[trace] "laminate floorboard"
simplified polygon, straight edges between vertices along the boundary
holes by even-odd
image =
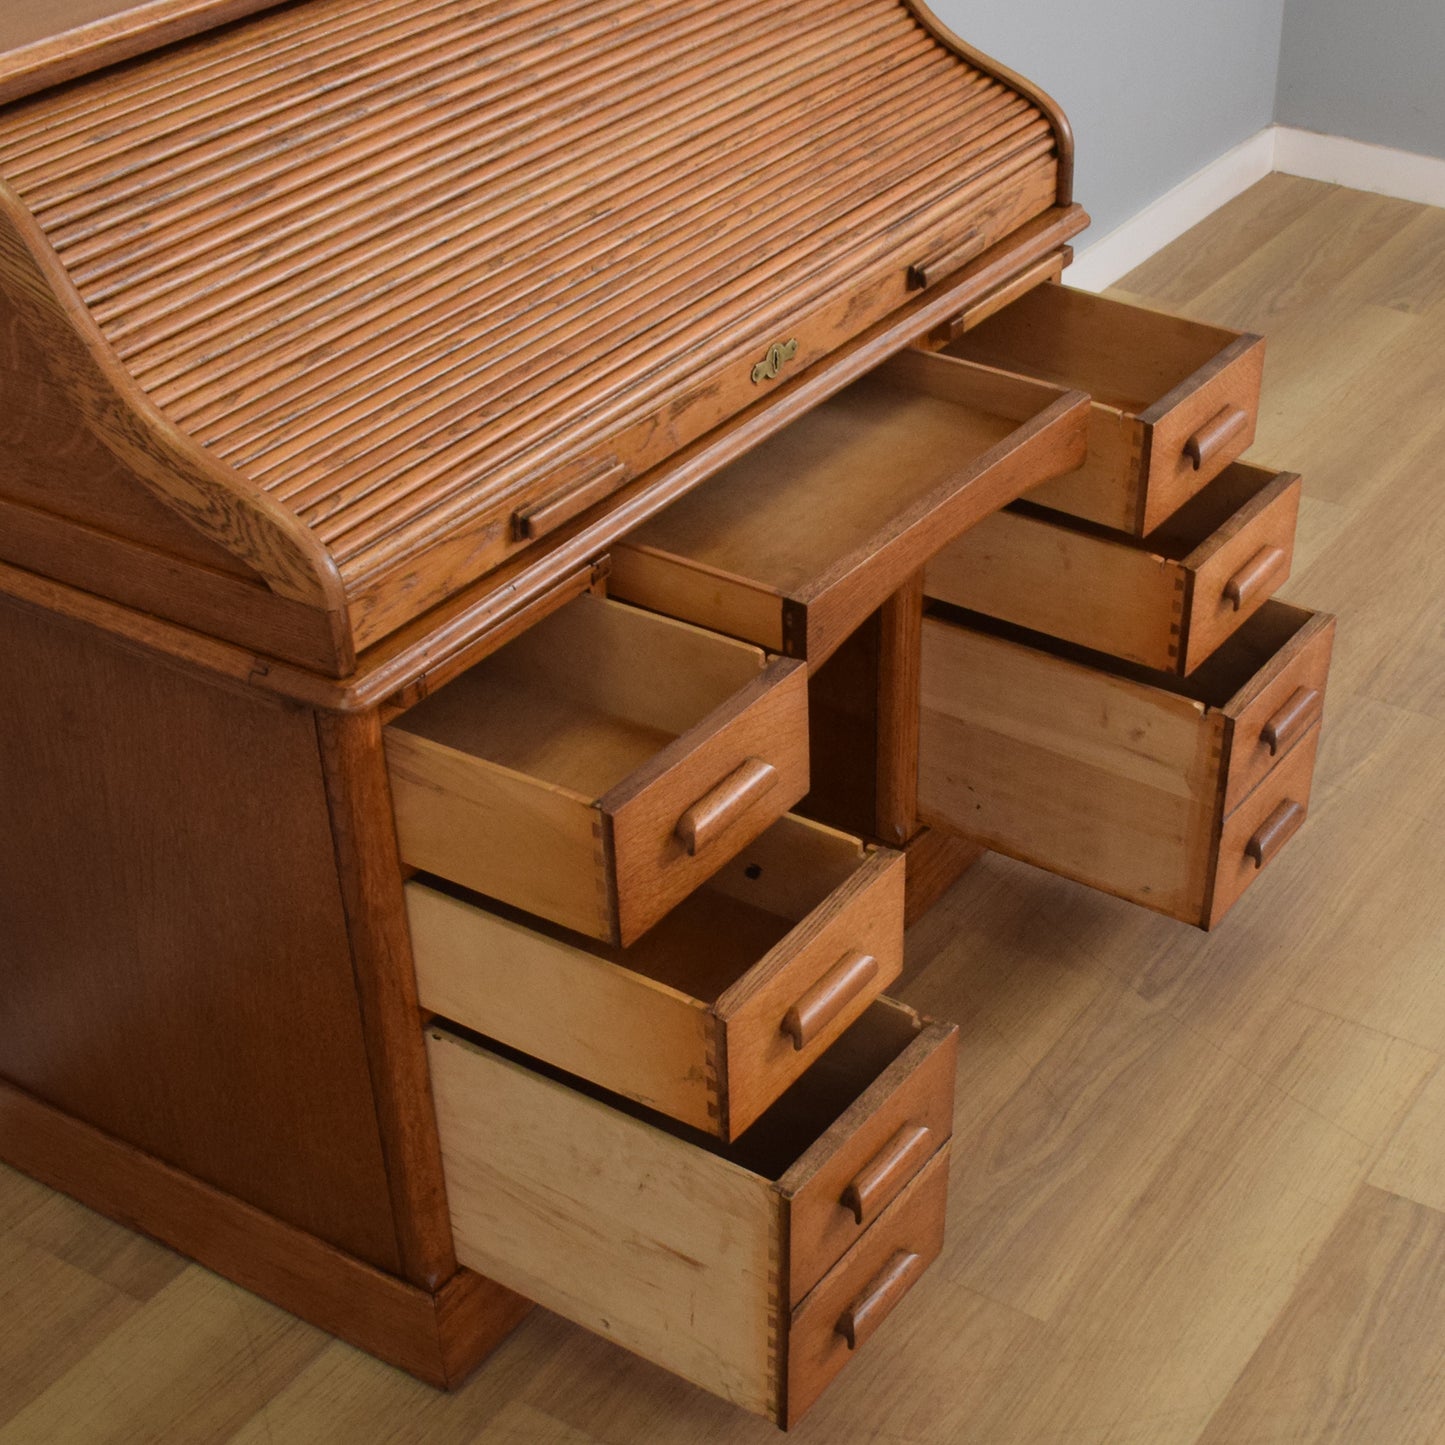
[[[1445,212],[1275,174],[1125,278],[1114,294],[1268,335],[1264,409],[1254,458],[1302,471],[1306,486],[1296,567],[1284,596],[1341,615],[1314,806],[1306,829],[1214,934],[1206,935],[994,855],[982,860],[912,931],[901,997],[962,1026],[948,1237],[940,1261],[793,1436],[807,1445],[1418,1445],[1445,1440],[1445,879],[1445,259]],[[437,1394],[18,1176],[0,1172],[0,1444],[229,1441],[247,1445],[465,1445],[761,1445],[777,1432],[580,1330],[537,1310],[456,1394]]]

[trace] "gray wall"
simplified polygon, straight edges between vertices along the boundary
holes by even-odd
[[[1282,124],[1445,158],[1445,0],[1287,0],[1276,119]]]
[[[1080,244],[1095,241],[1205,165],[1273,120],[1284,0],[1037,0],[932,0],[933,11],[964,40],[1038,83],[1059,101],[1075,128],[1078,147],[1076,197],[1090,212],[1095,223]],[[1393,0],[1399,4],[1440,5],[1443,0]],[[1364,6],[1373,0],[1337,0]]]

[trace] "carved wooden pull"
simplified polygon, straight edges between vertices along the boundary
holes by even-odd
[[[1246,845],[1245,854],[1254,861],[1257,871],[1270,861],[1298,830],[1305,818],[1305,809],[1300,803],[1287,799],[1279,803]]]
[[[1223,594],[1226,600],[1232,602],[1235,611],[1240,611],[1259,594],[1273,587],[1278,580],[1277,574],[1288,561],[1288,555],[1284,547],[1266,546],[1258,551],[1245,566],[1229,578],[1225,585]]]
[[[907,271],[908,288],[918,290],[925,289],[944,277],[958,270],[985,250],[985,238],[977,228],[970,228],[955,246],[911,265]]]
[[[786,1013],[780,1029],[792,1038],[795,1051],[802,1051],[867,988],[879,972],[877,958],[856,951],[845,956],[808,990]]]
[[[773,787],[778,778],[777,769],[759,758],[749,758],[683,813],[676,826],[675,833],[690,855],[697,855]]]
[[[1302,687],[1295,690],[1284,704],[1261,728],[1261,739],[1268,747],[1271,756],[1276,756],[1285,751],[1318,720],[1322,712],[1323,693],[1317,689]]]
[[[513,532],[515,540],[534,540],[558,528],[612,493],[626,476],[627,466],[617,458],[611,457],[599,462],[563,487],[545,497],[532,506],[513,514]]]
[[[1200,470],[1211,464],[1218,454],[1222,450],[1248,426],[1250,418],[1248,411],[1231,404],[1226,406],[1187,439],[1183,452],[1192,460],[1194,470]]]
[[[905,1250],[897,1250],[863,1293],[842,1314],[836,1326],[836,1332],[843,1335],[850,1350],[856,1350],[867,1341],[908,1291],[921,1271],[921,1255]]]
[[[924,1125],[906,1125],[897,1131],[878,1153],[863,1168],[843,1192],[840,1202],[853,1213],[856,1223],[861,1226],[880,1212],[923,1165],[933,1152],[931,1131]]]

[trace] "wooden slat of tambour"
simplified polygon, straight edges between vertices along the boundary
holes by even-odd
[[[360,206],[372,190],[364,183],[424,153],[435,166],[437,185],[452,167],[479,169],[472,110],[476,96],[484,91],[495,120],[499,88],[466,55],[429,75],[429,84],[360,121],[344,110],[334,126],[345,129],[349,149],[343,154],[323,144],[328,134],[308,125],[304,144],[275,151],[264,174],[249,170],[235,177],[233,185],[219,184],[213,174],[173,192],[171,204],[154,209],[135,204],[139,216],[123,226],[116,209],[110,210],[104,235],[71,239],[63,232],[53,233],[80,285],[97,300],[151,275],[144,263],[165,250],[170,265],[203,257],[204,250],[178,251],[178,242],[199,235],[206,245],[216,245],[237,235],[264,230],[269,240],[284,237],[282,222],[340,190],[351,205]],[[265,185],[265,194],[243,210],[231,208],[249,187]],[[527,111],[539,77],[518,88],[526,92],[515,108]],[[508,47],[523,52],[528,38],[523,33]],[[574,44],[589,43],[587,29],[576,31]],[[494,123],[488,143],[496,145],[498,131]],[[456,140],[462,143],[449,153],[445,147]]]
[[[430,370],[408,365],[396,388],[389,390],[371,373],[372,390],[344,392],[338,399],[343,409],[311,418],[304,410],[288,409],[292,422],[284,431],[253,421],[243,435],[261,434],[262,446],[230,446],[231,435],[206,435],[213,450],[247,470],[266,475],[268,489],[305,507],[308,493],[292,480],[309,476],[284,465],[294,457],[315,467],[313,440],[344,428],[347,443],[329,452],[327,462],[365,457],[369,436],[386,428],[392,407],[414,394],[426,398],[426,409],[410,406],[407,412],[439,429],[453,421],[458,407],[467,415],[476,415],[475,398],[480,393],[494,409],[514,415],[520,392],[544,390],[548,377],[531,365],[531,357],[550,351],[546,334],[526,348],[500,346],[485,332],[462,351],[440,339],[431,346],[443,354]],[[747,208],[732,225],[719,224],[710,235],[699,237],[697,228],[678,226],[681,241],[661,251],[644,233],[620,256],[601,258],[584,291],[571,290],[557,304],[539,306],[529,318],[534,325],[557,318],[553,330],[565,329],[574,347],[594,338],[604,346],[619,327],[637,328],[639,311],[656,282],[631,262],[632,253],[643,247],[670,277],[667,297],[684,297],[698,305],[731,281],[737,265],[769,240],[807,242],[809,230],[802,220],[784,226],[784,218],[796,209],[796,193],[788,184],[773,186],[768,209]],[[852,201],[845,155],[832,163],[831,209],[845,209]],[[552,279],[532,265],[533,287],[508,298],[498,326],[535,291],[548,295]],[[480,389],[495,375],[516,378],[512,390]],[[591,325],[581,332],[569,320],[579,312],[591,318]],[[706,204],[700,201],[676,213],[683,222]],[[795,167],[802,176],[821,167],[806,158]],[[1041,124],[1026,114],[1016,116],[1016,124]],[[950,145],[945,134],[934,142],[940,149]],[[467,362],[480,363],[480,370],[463,370]],[[704,258],[688,268],[686,264],[696,254]],[[390,448],[401,439],[392,431]]]
[[[206,291],[200,304],[187,300],[192,309],[161,324],[165,317],[147,312],[147,330],[138,345],[127,345],[125,327],[112,327],[109,333],[149,387],[164,379],[155,369],[160,361],[176,369],[188,359],[184,352],[164,344],[181,334],[188,336],[187,351],[206,338],[201,323],[221,314],[229,328],[239,319],[261,321],[263,332],[276,326],[274,309],[267,304],[272,284],[283,277],[302,306],[308,296],[327,305],[335,300],[337,282],[354,289],[359,271],[374,285],[387,272],[372,268],[374,244],[383,246],[373,257],[406,274],[420,259],[414,255],[408,260],[405,234],[387,247],[383,238],[435,211],[454,230],[471,222],[488,221],[487,229],[467,232],[467,255],[485,257],[481,242],[499,234],[513,240],[504,178],[516,170],[518,184],[528,199],[546,192],[549,169],[533,163],[550,152],[532,137],[544,129],[524,96],[517,125],[528,145],[520,153],[504,152],[502,168],[479,169],[475,146],[461,157],[462,190],[451,192],[435,190],[448,171],[441,156],[420,174],[397,177],[402,193],[420,183],[425,204],[410,215],[393,209],[402,197],[388,191],[384,209],[364,205],[368,192],[346,196],[346,204],[370,216],[371,231],[346,231],[333,217],[328,232],[307,238],[305,246],[272,254],[269,237],[263,267],[240,272],[227,291]],[[661,85],[651,76],[607,109],[616,117],[635,117],[630,128],[566,145],[557,165],[563,196],[574,196],[580,167],[588,165],[588,194],[602,193],[610,171],[627,175],[626,162],[646,159],[636,153],[618,154],[618,143],[633,131],[654,132],[670,110],[685,114],[700,96],[685,89],[670,109],[662,98],[679,94],[680,84]],[[652,136],[651,145],[665,154],[673,136]],[[773,52],[774,64],[786,63],[790,51],[784,45]],[[455,244],[439,248],[442,263],[453,256]],[[768,70],[767,52],[759,52],[757,71]],[[576,101],[569,94],[562,103],[569,114]],[[735,78],[745,81],[751,67]]]
[[[226,133],[227,121],[217,119],[219,100],[232,95],[243,101],[261,79],[273,97],[284,79],[306,77],[308,56],[311,61],[312,94],[329,69],[327,57],[346,50],[349,32],[364,39],[366,45],[345,58],[353,63],[366,54],[384,53],[397,35],[415,35],[421,15],[445,8],[435,0],[430,7],[417,7],[385,24],[359,19],[340,29],[312,23],[274,49],[259,40],[242,54],[217,59],[177,80],[159,80],[138,90],[119,106],[99,98],[72,119],[79,126],[89,113],[117,137],[130,137],[130,151],[73,152],[46,131],[11,171],[20,184],[34,176],[43,183],[45,200],[37,209],[52,224],[65,224],[69,216],[52,214],[54,209],[84,199],[77,213],[87,213],[105,203],[104,193],[92,194],[152,164],[191,150],[201,141]],[[201,136],[183,135],[188,118],[207,125]],[[79,90],[78,95],[104,97],[105,90]],[[126,117],[134,118],[129,126],[119,123]]]
[[[176,420],[202,428],[225,418],[235,436],[254,433],[278,412],[358,370],[378,378],[443,344],[472,321],[482,288],[494,291],[504,278],[526,276],[531,258],[524,256],[493,273],[478,263],[455,278],[437,275],[435,266],[425,262],[397,273],[378,297],[369,283],[368,312],[379,330],[361,336],[352,317],[322,316],[308,338],[285,337],[283,346],[267,358],[267,382],[248,387],[249,404],[238,408],[226,401],[231,373],[212,374],[202,385],[189,370],[179,369],[173,381],[151,384],[150,392]],[[764,171],[782,150],[755,120],[754,102],[744,96],[729,108],[729,124],[703,133],[635,172],[633,183],[614,198],[619,206],[647,200],[654,206],[672,206],[691,196],[704,205],[723,198],[730,182],[728,172],[704,165],[708,150],[726,146],[744,180]],[[788,109],[813,107],[823,122],[873,122],[888,100],[857,104],[851,69],[833,79],[798,84]],[[570,230],[555,227],[535,255],[536,262],[581,248],[593,255],[608,240],[609,216],[602,216]],[[381,373],[370,366],[369,351],[400,325],[392,308],[402,307],[420,334],[389,353],[395,358]],[[327,379],[312,382],[305,355],[320,343],[328,345]],[[635,232],[622,238],[630,255],[649,244],[647,235]],[[803,166],[810,163],[813,141],[801,140],[788,147],[787,160],[796,150],[804,152]],[[922,58],[908,62],[908,71],[917,74]]]
[[[187,381],[183,372],[174,385],[155,387],[158,400],[189,392],[173,414],[199,429],[224,418],[238,436],[263,435],[269,418],[281,407],[301,407],[316,392],[336,389],[331,384],[343,377],[375,386],[399,368],[408,368],[474,324],[484,288],[494,288],[500,281],[478,265],[452,287],[423,270],[418,280],[402,280],[402,272],[378,298],[367,298],[366,312],[317,317],[318,331],[310,338],[288,337],[281,352],[267,357],[266,381],[251,381],[245,393],[252,400],[225,416],[225,402],[240,403],[233,386],[244,381],[231,366],[201,387]],[[604,218],[576,229],[556,228],[550,243],[540,245],[538,261],[584,248],[588,255],[602,247],[608,223]],[[518,300],[546,285],[545,277],[528,281],[529,257],[500,268],[501,276],[517,276]],[[322,343],[328,347],[327,377],[306,374],[306,353]],[[660,201],[683,207],[689,182],[664,173],[668,183]],[[717,201],[727,188],[725,181],[703,177],[699,183],[698,205]],[[396,309],[402,306],[416,315],[415,341],[397,337]],[[633,234],[617,257],[633,256],[648,245],[645,234]],[[391,365],[377,370],[373,355],[383,347]],[[871,108],[858,107],[865,120],[874,114]],[[504,318],[488,318],[497,328],[505,325]]]
[[[400,250],[394,246],[380,252],[376,262],[380,265],[367,273],[367,285],[378,285],[385,280],[392,280],[394,286],[399,279],[402,285],[415,286],[418,280],[431,279],[445,264],[445,256],[437,257],[428,256],[425,252],[413,258],[410,266],[419,267],[419,275],[412,275]],[[349,290],[357,289],[360,283],[354,273],[341,272],[339,276],[329,272],[310,278],[312,286],[321,286],[308,301],[308,293],[302,291],[298,296],[298,304],[304,311],[332,296],[339,299]],[[166,380],[155,369],[157,360],[169,362],[183,360],[174,348],[157,341],[137,362],[147,368],[147,380],[153,386]],[[252,321],[276,321],[263,305],[252,305],[232,310],[227,320],[234,327],[238,321],[246,322],[248,340],[258,333],[250,330]],[[521,179],[529,194],[541,198],[559,192],[565,195],[564,186],[569,183],[566,176],[550,185],[539,184],[539,174],[531,170]],[[455,221],[484,221],[490,213],[483,207],[477,207],[474,215],[470,208],[448,218]],[[480,246],[481,241],[500,236],[511,237],[510,228],[483,228],[473,242],[474,247]],[[575,159],[589,158],[595,147],[581,142],[581,149]],[[553,224],[566,228],[566,219],[560,221],[554,209],[551,213]],[[392,263],[392,272],[379,268],[382,262]],[[639,156],[630,156],[634,163],[639,162]],[[184,367],[179,366],[175,368],[184,375]],[[673,135],[672,140],[680,139]],[[780,139],[774,136],[775,143]],[[320,319],[333,319],[326,316]]]
[[[266,91],[267,104],[243,108],[218,131],[214,125],[201,130],[204,146],[192,141],[183,154],[166,149],[172,135],[186,135],[186,116],[165,114],[165,139],[153,144],[154,155],[134,157],[112,182],[92,188],[63,213],[42,212],[60,250],[87,239],[108,251],[137,236],[164,230],[173,215],[186,213],[188,202],[221,205],[253,183],[271,201],[279,179],[295,171],[297,159],[320,154],[348,173],[371,153],[357,143],[380,132],[380,148],[394,161],[405,157],[391,148],[411,134],[401,123],[407,114],[432,119],[437,162],[442,162],[448,133],[439,121],[449,107],[472,121],[470,169],[481,170],[474,132],[476,97],[484,94],[491,121],[508,112],[496,104],[497,94],[525,93],[516,108],[533,112],[538,120],[549,112],[545,102],[565,89],[567,102],[578,108],[594,93],[610,93],[617,83],[611,72],[646,52],[608,40],[616,18],[606,13],[572,29],[568,44],[587,47],[586,83],[576,87],[577,60],[535,64],[521,81],[499,88],[493,75],[478,68],[471,46],[485,35],[492,65],[525,58],[534,21],[498,35],[495,25],[480,20],[465,28],[454,27],[385,48],[359,74],[351,56],[337,63],[344,80],[317,105],[314,78],[302,68],[286,88]],[[637,32],[652,36],[653,48],[669,50],[677,43],[691,44],[698,30],[720,27],[706,16],[659,31],[658,20],[638,25]],[[163,177],[168,205],[155,208],[152,187]],[[104,228],[80,224],[102,211]],[[324,144],[333,137],[345,141],[344,153]],[[76,273],[83,284],[94,278],[87,269]],[[487,146],[497,145],[497,130],[488,131]],[[229,194],[223,183],[230,178],[237,184]],[[543,82],[561,74],[561,84]]]
[[[400,104],[426,95],[440,112],[455,97],[451,86],[459,80],[482,81],[489,121],[507,112],[496,101],[536,84],[539,104],[555,87],[541,85],[546,78],[565,73],[601,94],[610,88],[598,71],[630,53],[640,58],[639,38],[658,39],[660,16],[633,18],[638,0],[612,0],[612,4],[564,27],[568,48],[556,59],[528,53],[528,31],[538,23],[452,25],[431,35],[416,36],[410,26],[398,31],[409,40],[383,49],[364,67],[361,55],[342,55],[334,64],[339,79],[322,90],[314,81],[308,94],[304,69],[279,88],[268,75],[237,100],[232,114],[196,129],[200,122],[162,112],[152,117],[145,129],[153,138],[108,179],[98,178],[75,205],[75,216],[47,214],[45,218],[63,244],[78,239],[67,227],[85,211],[104,209],[107,229],[151,212],[144,206],[149,177],[167,178],[166,202],[181,200],[198,190],[210,194],[241,165],[269,186],[268,166],[286,171],[297,141],[310,146],[336,133],[348,148],[383,123],[405,116]],[[684,42],[692,31],[718,23],[705,14],[667,27]],[[528,86],[501,78],[526,56],[532,61]],[[481,43],[485,42],[485,64],[478,64]],[[594,62],[579,68],[578,53]]]
[[[468,224],[473,246],[480,252],[467,268],[452,276],[446,269],[446,253],[437,247],[407,257],[400,242],[378,257],[376,266],[358,273],[332,266],[312,278],[307,300],[298,295],[294,316],[329,308],[313,318],[322,328],[317,339],[351,340],[354,325],[382,320],[397,328],[396,308],[404,303],[413,328],[426,334],[435,323],[435,305],[441,305],[444,315],[469,313],[476,303],[471,297],[463,308],[450,297],[483,284],[495,291],[536,262],[525,250],[500,271],[486,263],[496,260],[481,248],[484,242],[504,239],[510,251],[539,233],[556,247],[586,244],[577,227],[560,226],[548,199],[568,183],[568,177],[541,185],[536,172],[529,172],[525,187],[535,206],[525,215],[532,231],[522,230],[519,220],[509,217],[504,224],[493,219],[494,206],[485,195],[449,215],[451,225]],[[617,224],[610,219],[614,209],[653,197],[657,192],[687,192],[686,181],[677,180],[677,170],[691,163],[694,151],[727,144],[734,128],[720,125],[714,137],[700,126],[693,126],[694,135],[673,133],[666,147],[646,159],[634,156],[623,172],[628,185],[609,196],[609,209],[584,229],[605,237]],[[172,402],[185,397],[187,418],[197,395],[206,401],[229,374],[212,366],[208,389],[196,385],[185,353],[162,345],[132,359],[158,401]],[[278,349],[262,352],[259,331],[248,336],[248,354],[265,354],[269,371],[279,365],[283,378],[295,372],[298,343],[293,328],[273,327]],[[359,297],[363,308],[337,316],[334,304],[347,293]],[[230,314],[260,321],[269,316],[266,306],[239,307]],[[600,195],[607,181],[605,147],[594,188]],[[747,113],[751,105],[745,97],[727,109],[734,119]],[[760,129],[775,119],[760,107],[755,123]],[[430,310],[418,306],[422,298],[443,296]],[[803,106],[811,94],[804,80],[797,88]],[[802,68],[808,58],[802,54],[791,63]]]
[[[843,248],[833,266],[814,278],[816,283],[807,293],[790,296],[767,311],[747,307],[745,300],[734,305],[731,314],[721,316],[714,314],[698,318],[685,335],[668,334],[667,340],[696,364],[715,357],[722,344],[717,340],[721,327],[735,325],[745,316],[751,316],[756,329],[767,329],[855,272],[855,261],[867,264],[897,245],[890,237],[862,252]],[[453,507],[436,512],[428,495],[421,506],[401,507],[379,527],[374,525],[348,537],[344,545],[335,546],[335,555],[343,570],[389,526],[398,528],[426,517],[425,527],[433,527],[439,519],[452,520],[468,507],[466,496],[452,498]],[[609,389],[612,397],[622,396],[630,404],[638,397],[631,375]],[[418,480],[435,481],[435,472],[427,472],[424,477],[409,473],[402,485]],[[789,267],[779,265],[767,274],[767,279]],[[1050,142],[1040,141],[1040,154],[1046,153]],[[709,341],[713,343],[704,357],[700,351]],[[461,459],[471,463],[474,454],[468,452]],[[600,409],[591,412],[600,419]],[[340,533],[330,528],[333,538]]]
[[[242,51],[219,57],[168,84],[114,94],[88,119],[108,128],[128,116],[135,120],[115,137],[130,143],[127,151],[111,147],[78,159],[57,151],[47,165],[33,167],[46,189],[46,207],[75,206],[75,211],[45,217],[51,224],[62,224],[114,199],[104,191],[148,168],[160,166],[181,174],[199,162],[195,152],[226,141],[240,128],[269,114],[285,116],[288,95],[294,97],[293,116],[326,114],[325,99],[371,75],[405,77],[407,70],[396,63],[427,49],[445,53],[448,35],[456,36],[455,6],[432,0],[429,4],[397,9],[391,20],[361,12],[350,22],[313,23],[314,37],[282,35],[272,47],[259,35]],[[308,55],[314,58],[309,91],[305,85]],[[526,9],[537,11],[548,0],[527,0]],[[493,15],[499,33],[506,33],[505,17]],[[336,7],[305,7],[309,15]],[[107,95],[106,88],[96,85],[93,94]],[[87,118],[77,116],[77,130]],[[79,176],[89,183],[72,184]],[[629,0],[611,0],[616,7]]]
[[[981,217],[990,241],[1037,212],[1055,163],[1055,134],[1035,103],[939,46],[906,8],[873,0],[803,0],[785,9],[750,0],[728,10],[697,0],[526,0],[486,6],[454,0],[309,0],[0,112],[0,148],[8,177],[44,226],[104,332],[164,414],[307,522],[356,592],[382,585],[422,552],[539,490],[549,469],[582,460],[620,424],[632,426],[771,331],[822,305],[841,323],[833,298],[868,275],[875,294],[886,268]]]
[[[566,327],[569,350],[544,370],[533,370],[533,360],[557,352],[538,340],[527,351],[489,359],[488,372],[504,366],[523,381],[502,393],[484,389],[486,374],[472,375],[428,400],[433,406],[407,429],[388,436],[382,452],[364,446],[368,438],[347,435],[332,448],[325,464],[314,460],[306,472],[280,472],[284,484],[267,488],[297,507],[327,544],[335,544],[374,514],[375,507],[351,505],[371,495],[383,469],[405,466],[408,473],[389,488],[391,505],[416,493],[425,497],[428,484],[460,467],[480,470],[480,453],[495,450],[508,435],[535,427],[540,418],[519,402],[541,393],[552,405],[566,397],[553,382],[574,378],[571,391],[581,392],[586,382],[580,371],[587,362],[604,362],[611,391],[631,390],[639,378],[655,369],[651,349],[665,345],[691,347],[717,338],[719,326],[735,319],[718,315],[714,297],[735,301],[734,268],[726,264],[708,267],[709,288],[691,272],[690,305],[667,316],[664,326],[647,331],[647,351],[630,358],[630,366],[618,366],[618,337],[636,326],[631,313],[608,311],[597,324],[580,331]],[[806,273],[815,283],[821,268],[816,248],[808,248],[801,257],[790,250],[753,273],[761,280]],[[851,272],[860,253],[858,232],[834,245],[833,267],[823,275],[835,280]],[[431,440],[466,418],[493,423],[485,431],[475,426],[441,450]],[[372,468],[359,467],[357,480],[340,486],[333,469],[339,461],[363,462],[371,456]],[[892,210],[897,197],[889,195],[869,203],[860,219],[882,218]],[[830,219],[849,214],[845,181]],[[785,302],[784,311],[798,311],[807,292],[801,288]],[[254,475],[264,470],[245,456],[231,461]],[[319,507],[310,491],[295,482],[324,485]],[[736,261],[746,254],[746,248],[733,247],[723,255]],[[338,547],[339,559],[354,553],[354,540]],[[342,525],[332,525],[328,519],[343,508],[347,512]],[[892,249],[897,242],[885,233],[883,244]],[[806,249],[810,236],[797,238]]]
[[[207,38],[203,56],[190,46],[147,57],[145,73],[118,98],[107,86],[77,86],[44,97],[31,106],[15,106],[6,120],[7,135],[14,135],[16,158],[38,154],[64,157],[64,146],[55,140],[55,128],[79,124],[89,115],[100,113],[113,119],[148,107],[157,96],[173,97],[195,89],[209,89],[214,95],[227,77],[242,76],[251,66],[263,71],[271,57],[305,49],[321,54],[327,39],[409,7],[406,0],[379,0],[351,22],[341,22],[317,6],[301,16],[286,16],[269,24],[264,20]],[[445,4],[447,0],[420,0],[410,7],[414,12]]]
[[[248,347],[246,355],[247,363],[254,364],[264,353],[264,348],[254,348]],[[296,328],[285,328],[282,332],[282,340],[289,341],[295,344]],[[450,224],[464,224],[465,218],[452,217],[448,219]],[[365,278],[368,285],[376,285],[373,277],[367,274]],[[146,376],[143,370],[143,378],[153,384],[153,376]],[[276,358],[267,358],[267,366],[272,365]],[[350,321],[354,321],[360,324],[361,318],[346,318]],[[230,324],[235,324],[238,318],[234,314]],[[393,269],[393,275],[402,275],[402,274]],[[386,301],[394,301],[391,297],[386,295]],[[257,355],[251,355],[251,350],[257,350]],[[325,302],[325,293],[322,292],[322,302]],[[264,303],[264,295],[261,302]]]

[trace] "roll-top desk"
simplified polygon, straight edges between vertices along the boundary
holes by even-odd
[[[959,43],[922,4],[877,0],[718,5],[697,0],[161,0],[0,57],[0,807],[0,1157],[434,1384],[456,1384],[537,1301],[780,1424],[795,1422],[925,1272],[943,1240],[956,1032],[889,999],[906,927],[986,845],[1209,928],[1304,820],[1328,667],[1331,620],[1271,599],[1289,569],[1300,479],[1237,461],[1254,436],[1262,342],[1068,290],[1059,279],[1085,215],[1071,202],[1071,134],[1050,99]]]

